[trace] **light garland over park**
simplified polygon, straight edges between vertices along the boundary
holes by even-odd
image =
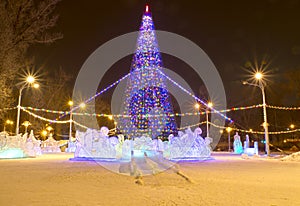
[[[228,109],[220,110],[217,112],[224,113],[238,111],[260,108],[264,105],[260,104],[259,104],[257,105],[246,106],[240,107],[235,107]],[[63,114],[67,115],[71,112],[69,111],[63,111],[51,110],[42,108],[26,107],[22,107],[23,109],[28,110],[40,112],[43,112],[57,114]],[[79,113],[73,112],[73,115],[87,116],[106,117],[110,116],[117,117],[123,117],[125,118],[130,116],[128,115],[118,114],[114,115],[110,114],[106,114],[102,113],[103,114],[91,113],[82,113],[84,112]],[[203,115],[207,113],[215,113],[215,111],[205,110],[206,111],[199,112],[195,112],[179,113],[169,114],[172,116],[190,116]],[[295,110],[300,110],[300,107],[284,107],[267,105],[268,108],[270,108],[278,110],[284,110],[288,111]],[[6,108],[6,110],[13,110],[17,108],[15,107],[11,108]],[[161,116],[158,114],[154,115],[152,115],[153,116]],[[150,114],[147,116],[152,116]]]
[[[54,123],[63,124],[71,122],[69,121],[71,120],[61,121],[48,119],[41,116],[33,113],[27,110],[27,109],[23,107],[20,109],[25,112],[34,117],[47,122]],[[274,135],[287,134],[291,133],[300,132],[300,129],[293,129],[289,130],[286,130],[273,132],[269,132],[269,134]],[[264,132],[262,131],[254,131],[250,129],[249,130],[241,129],[233,127],[232,130],[232,131],[243,132],[241,133],[260,134],[264,134]],[[93,116],[102,117],[108,118],[117,116],[120,117],[120,115],[99,114],[94,114],[82,113],[85,115],[89,115]],[[189,125],[179,128],[176,129],[178,130],[182,130],[186,129],[190,127],[194,127],[202,125],[208,123],[205,121],[195,124],[191,125]],[[215,123],[208,122],[211,126],[224,130],[227,128],[227,127],[214,124]],[[88,127],[77,122],[73,120],[72,121],[73,123],[83,128],[87,129]],[[63,112],[61,111],[55,111],[58,112]],[[40,109],[37,110],[41,111]]]

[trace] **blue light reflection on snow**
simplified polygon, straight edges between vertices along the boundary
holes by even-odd
[[[25,156],[23,150],[19,148],[7,148],[9,149],[1,150],[0,151],[0,159],[4,159],[17,158],[24,158]]]

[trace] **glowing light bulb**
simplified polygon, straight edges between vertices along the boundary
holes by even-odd
[[[31,84],[34,83],[35,79],[33,76],[29,75],[26,79],[26,83],[27,82]]]
[[[262,79],[263,75],[261,72],[257,72],[255,75],[255,78],[258,80]]]

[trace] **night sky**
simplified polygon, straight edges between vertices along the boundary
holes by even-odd
[[[250,74],[243,67],[247,61],[261,60],[266,58],[270,64],[268,70],[272,89],[268,88],[270,101],[281,99],[280,94],[276,94],[276,85],[283,73],[289,70],[300,68],[300,0],[268,0],[218,1],[214,0],[208,1],[159,0],[153,1],[132,0],[122,1],[107,1],[91,0],[79,1],[63,0],[56,10],[60,17],[56,30],[63,33],[64,38],[49,46],[42,45],[31,48],[30,55],[35,57],[39,65],[51,71],[61,67],[68,73],[76,78],[75,74],[79,71],[84,62],[92,52],[105,42],[125,33],[138,30],[146,2],[150,5],[156,29],[176,33],[190,39],[203,49],[211,59],[220,73],[225,85],[229,106],[247,106],[249,102],[260,103],[261,93],[254,88],[247,88],[241,85],[241,81],[247,79]],[[193,73],[182,71],[193,71],[180,60],[164,55],[163,60],[165,66],[181,74],[192,87],[196,93],[200,86],[201,80],[195,79]],[[107,82],[101,82],[100,87],[116,80],[129,71],[131,58],[127,57],[112,67],[106,75]],[[252,95],[248,95],[249,91]]]

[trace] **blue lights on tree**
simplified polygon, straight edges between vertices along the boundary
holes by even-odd
[[[146,5],[146,10],[143,16],[136,47],[131,66],[131,74],[127,82],[127,86],[125,94],[123,113],[123,118],[118,126],[119,129],[125,134],[131,137],[149,136],[152,138],[157,138],[166,137],[171,134],[177,134],[177,127],[173,113],[173,109],[165,82],[165,78],[158,70],[162,71],[162,60],[158,44],[156,38],[154,26],[151,13],[149,11],[149,7]]]

